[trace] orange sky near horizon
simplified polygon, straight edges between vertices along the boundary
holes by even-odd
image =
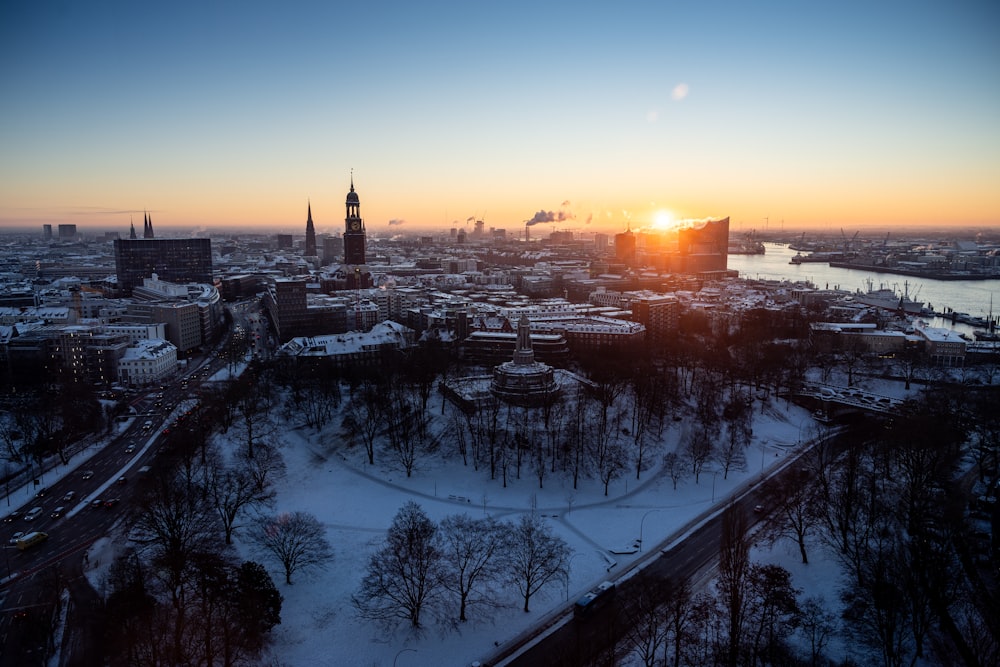
[[[670,3],[636,0],[623,8],[563,2],[399,4],[386,13],[373,6],[305,1],[286,7],[248,3],[240,13],[204,3],[139,4],[112,2],[69,4],[57,11],[43,3],[5,3],[0,9],[0,229],[38,229],[42,223],[124,231],[148,209],[158,227],[304,231],[306,202],[311,201],[318,232],[341,232],[352,171],[367,228],[373,233],[443,231],[475,218],[514,234],[539,213],[563,214],[543,227],[612,233],[651,226],[661,210],[678,219],[730,218],[732,229],[982,228],[1000,224],[1000,4],[889,0],[883,3]]]

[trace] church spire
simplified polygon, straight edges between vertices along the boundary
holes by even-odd
[[[314,225],[311,214],[311,202],[307,200],[307,218],[306,227],[305,250],[305,257],[312,257],[317,256],[316,243],[316,239]]]
[[[130,240],[133,240],[137,239],[136,233],[134,225],[134,222],[130,215],[130,237],[129,235]]]

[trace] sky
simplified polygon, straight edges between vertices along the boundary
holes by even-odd
[[[148,210],[156,226],[232,227],[262,231],[304,231],[308,203],[318,232],[341,232],[352,175],[370,234],[463,228],[476,219],[514,235],[540,213],[551,229],[612,232],[728,215],[740,228],[890,225],[987,226],[1000,224],[1000,6],[989,0],[970,2],[901,1],[814,3],[774,1],[470,2],[430,0],[419,2],[91,2],[1,3],[0,12],[0,228],[37,228],[46,223],[121,230]]]

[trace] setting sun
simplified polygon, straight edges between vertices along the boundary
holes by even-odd
[[[673,215],[668,211],[664,210],[660,210],[655,213],[653,221],[653,227],[657,229],[664,230],[671,228],[674,224],[674,220]]]

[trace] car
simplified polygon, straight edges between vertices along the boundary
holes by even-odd
[[[65,507],[61,506],[57,506],[50,514],[50,518],[55,519],[59,518],[63,515]]]
[[[48,493],[48,489],[45,487],[41,487],[36,493],[36,497],[40,498],[46,496]]]
[[[15,545],[20,538],[25,534],[23,531],[16,531],[11,537],[8,544]]]
[[[126,476],[122,476],[117,479],[117,484],[122,485],[126,484],[127,483]]]
[[[163,429],[162,432],[163,435],[169,435],[170,433],[171,432],[169,427]]]
[[[32,521],[40,515],[43,511],[43,507],[33,507],[24,517],[26,521]]]
[[[756,513],[760,513],[764,511],[764,507],[762,504],[758,504],[754,506],[753,511]]]
[[[136,451],[136,445],[133,443],[131,443],[125,447],[125,453],[130,454]]]
[[[98,498],[91,501],[90,506],[93,508],[101,507],[104,505],[104,501]]]
[[[91,479],[94,475],[95,474],[93,470],[85,470],[82,474],[82,479],[87,480]]]
[[[120,498],[112,498],[104,501],[104,507],[108,508],[112,508],[116,506],[120,502]]]
[[[4,520],[5,523],[10,523],[14,521],[21,516],[21,512],[19,510],[15,510],[5,517]]]
[[[73,501],[76,496],[76,492],[72,491],[68,491],[62,498],[62,502],[69,502]]]

